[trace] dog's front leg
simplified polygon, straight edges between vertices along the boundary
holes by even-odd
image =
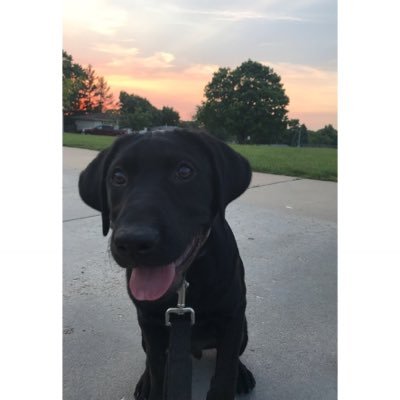
[[[211,382],[210,390],[207,395],[207,400],[234,400],[236,390],[239,362],[239,355],[243,337],[244,319],[244,310],[241,310],[237,315],[221,320],[218,328],[217,345],[217,357],[215,374]]]
[[[147,360],[146,361],[146,370],[149,375],[150,385],[150,392],[148,400],[162,400],[164,379],[166,360],[166,351],[168,344],[168,334],[166,329],[167,328],[144,323],[146,324],[141,324],[142,333],[145,344]]]

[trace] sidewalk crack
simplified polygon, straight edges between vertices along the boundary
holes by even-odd
[[[269,186],[277,184],[285,183],[290,182],[301,180],[304,180],[301,178],[293,178],[293,179],[281,181],[274,182],[266,184],[263,184],[251,186],[247,189],[250,189],[262,187]]]
[[[74,218],[63,220],[63,224],[65,222],[69,222],[85,219],[96,217],[100,216],[100,214],[95,214],[97,215],[93,215],[81,217]]]

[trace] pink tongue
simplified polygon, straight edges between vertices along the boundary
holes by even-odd
[[[157,267],[143,267],[133,268],[129,284],[129,287],[134,297],[140,301],[152,301],[158,299],[164,295],[171,285],[175,277],[175,263],[172,263],[165,266]]]

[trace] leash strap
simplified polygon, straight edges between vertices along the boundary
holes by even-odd
[[[164,392],[165,400],[192,400],[192,369],[191,346],[191,320],[184,316],[175,316],[171,318],[170,339],[164,387]]]
[[[191,345],[191,326],[195,321],[195,314],[193,309],[185,306],[185,297],[188,284],[185,280],[178,292],[178,303],[177,308],[169,308],[165,314],[165,321],[167,326],[170,326],[170,336],[164,385],[164,400],[192,400],[192,368]]]

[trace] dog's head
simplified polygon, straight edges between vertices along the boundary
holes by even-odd
[[[84,202],[102,213],[103,231],[105,236],[112,227],[111,246],[112,255],[120,266],[133,269],[129,285],[131,293],[137,300],[148,301],[156,300],[177,289],[182,281],[183,274],[194,260],[199,250],[206,240],[213,220],[218,217],[223,218],[226,206],[245,191],[250,182],[251,172],[248,162],[224,143],[205,133],[181,130],[162,132],[118,138],[111,147],[101,152],[80,175],[79,192]]]

